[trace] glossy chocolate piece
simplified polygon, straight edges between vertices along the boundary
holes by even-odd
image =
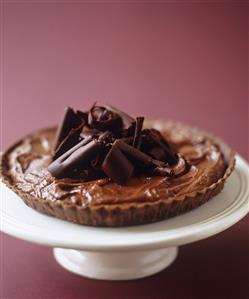
[[[136,120],[135,132],[132,146],[136,148],[138,147],[138,144],[140,133],[142,130],[144,119],[144,117],[137,117]]]
[[[48,166],[48,170],[49,170],[51,174],[58,178],[70,177],[70,172],[80,167],[88,166],[95,155],[99,151],[102,146],[103,145],[96,140],[92,140],[91,136],[87,139],[83,140],[71,149],[57,159]]]
[[[122,152],[131,160],[135,163],[137,163],[140,165],[148,165],[152,163],[152,158],[146,154],[140,151],[119,139],[114,142],[114,145],[117,145]]]
[[[83,112],[79,110],[77,110],[76,113],[77,116],[82,120],[84,124],[87,124],[88,120],[88,112]]]
[[[131,136],[134,134],[135,128],[135,119],[131,117],[131,116],[124,112],[112,106],[106,106],[106,108],[113,112],[114,112],[119,115],[119,116],[122,120],[122,136],[125,137]]]
[[[120,184],[125,184],[132,175],[134,170],[134,166],[132,164],[122,152],[119,148],[117,144],[114,144],[104,160],[102,165],[102,169],[108,177],[112,179],[114,181]]]
[[[160,160],[172,165],[176,163],[178,159],[176,153],[175,153],[170,145],[161,134],[160,132],[154,129],[144,129],[142,133],[143,137],[141,146],[141,150],[143,151],[155,159]]]
[[[77,115],[71,107],[66,107],[61,121],[57,129],[57,130],[54,142],[54,147],[53,145],[54,151],[55,151],[63,140],[65,139],[71,130],[71,129],[79,127],[82,123],[82,119]]]
[[[55,160],[77,144],[82,139],[80,135],[83,127],[82,123],[79,127],[71,129],[69,133],[65,138],[60,144],[55,151],[53,156],[53,160]]]
[[[90,110],[88,114],[88,123],[91,128],[99,130],[103,132],[108,131],[109,131],[113,133],[118,136],[119,136],[122,130],[122,121],[119,115],[116,113],[107,109],[105,106],[98,106],[94,105]]]

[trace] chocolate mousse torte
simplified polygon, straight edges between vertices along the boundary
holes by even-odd
[[[87,112],[75,111],[67,106],[58,128],[47,128],[30,134],[18,141],[1,155],[1,165],[0,169],[2,181],[17,194],[29,206],[43,213],[76,223],[97,226],[119,226],[143,224],[161,220],[177,215],[197,207],[212,198],[221,191],[227,178],[231,173],[235,164],[234,152],[220,140],[197,129],[173,122],[153,121],[147,121],[142,117],[134,118],[123,112],[111,106],[99,106],[95,105]]]

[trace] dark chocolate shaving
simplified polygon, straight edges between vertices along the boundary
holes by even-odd
[[[91,128],[99,130],[103,132],[108,130],[118,136],[122,129],[122,121],[119,115],[107,109],[106,107],[102,106],[96,106],[94,105],[90,110],[88,116],[88,123]]]
[[[94,129],[91,129],[85,126],[84,125],[82,132],[80,133],[80,137],[83,138],[83,139],[88,137],[91,136],[95,138],[97,138],[102,132],[98,130]]]
[[[57,131],[54,143],[54,147],[53,148],[55,152],[56,150],[61,143],[67,136],[71,130],[76,128],[80,126],[83,122],[83,120],[76,114],[72,108],[66,106],[62,120],[57,130]]]
[[[56,177],[58,178],[62,178],[68,176],[70,176],[70,172],[75,169],[89,166],[92,160],[99,151],[101,151],[102,145],[101,143],[100,143],[95,139],[79,147],[78,146],[78,145],[75,146],[76,150],[72,151],[68,156],[68,152],[67,152],[56,160],[51,164],[48,166],[48,170]]]
[[[85,123],[83,124],[87,124],[88,120],[88,113],[87,112],[83,112],[79,110],[77,110],[76,113],[76,115]]]
[[[122,141],[130,145],[134,144],[133,143],[134,138],[132,137],[125,137],[121,138]]]
[[[152,163],[152,158],[148,155],[142,152],[119,139],[114,142],[114,145],[117,145],[122,152],[132,161],[140,166],[144,166],[149,165]]]
[[[114,138],[112,133],[108,131],[105,132],[99,135],[98,140],[103,143],[107,146],[107,145],[111,145],[114,141]]]
[[[144,117],[137,117],[136,119],[135,132],[133,142],[133,147],[137,148],[138,143],[139,139],[140,133],[142,130],[144,119]]]
[[[65,138],[59,145],[55,151],[53,156],[53,160],[55,160],[70,149],[71,148],[77,144],[81,139],[80,135],[83,127],[82,123],[78,128],[72,128],[69,133]]]
[[[155,159],[163,161],[171,165],[176,164],[178,159],[176,154],[173,149],[170,145],[161,134],[160,132],[154,129],[144,129],[142,133],[143,137],[141,146],[141,150],[143,151]]]
[[[114,181],[120,184],[126,184],[132,176],[136,175],[159,176],[164,176],[170,178],[182,175],[188,169],[185,161],[173,148],[161,134],[160,132],[154,129],[143,129],[144,117],[137,117],[136,120],[125,113],[111,106],[97,106],[95,103],[92,108],[87,112],[78,111],[75,113],[72,108],[67,108],[61,123],[58,128],[55,140],[55,151],[53,157],[53,162],[48,166],[48,170],[58,179],[68,177],[78,180],[86,181],[96,179],[107,176]]]
[[[128,137],[133,135],[135,130],[135,119],[130,116],[124,112],[112,106],[106,106],[106,108],[115,113],[119,115],[119,116],[122,120],[122,136],[124,137]]]
[[[102,168],[106,175],[109,177],[113,180],[120,184],[125,184],[132,175],[133,171],[134,171],[134,167],[130,161],[126,157],[119,148],[117,144],[113,144],[113,145],[102,164]]]

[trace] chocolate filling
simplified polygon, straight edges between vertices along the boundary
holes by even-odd
[[[135,203],[152,202],[162,199],[170,203],[173,198],[181,202],[185,196],[201,190],[212,184],[222,177],[227,166],[223,156],[224,149],[220,149],[215,142],[199,132],[184,126],[164,122],[161,133],[176,149],[184,159],[179,158],[177,164],[163,167],[164,162],[152,159],[156,166],[154,175],[150,176],[145,173],[137,175],[134,170],[131,177],[127,179],[122,171],[122,167],[127,167],[127,162],[118,165],[120,178],[126,185],[117,183],[111,179],[111,169],[108,175],[100,169],[98,173],[98,179],[95,179],[99,164],[104,166],[103,157],[97,156],[96,160],[91,159],[91,166],[79,171],[75,169],[69,178],[55,178],[48,170],[48,166],[51,162],[51,156],[53,148],[53,142],[55,135],[55,129],[46,129],[26,137],[9,150],[5,157],[5,172],[14,187],[32,197],[39,198],[53,202],[58,201],[85,207],[92,206]],[[104,133],[99,140],[110,139],[110,135]],[[128,137],[121,141],[132,145],[132,140]],[[185,160],[190,165],[186,168]],[[145,127],[151,126],[145,122]],[[110,158],[115,161],[115,156]],[[174,177],[170,172],[174,171]],[[108,152],[105,157],[108,158]],[[93,139],[89,138],[88,142]]]

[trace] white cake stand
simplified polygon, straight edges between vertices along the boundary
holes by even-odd
[[[177,246],[203,239],[216,234],[230,227],[244,217],[249,212],[249,165],[238,155],[235,170],[227,182],[222,192],[212,200],[192,211],[171,219],[152,224],[119,228],[99,228],[77,225],[41,214],[26,206],[18,196],[1,183],[1,230],[10,235],[29,241],[54,247],[54,255],[59,264],[70,271],[90,278],[110,280],[123,280],[134,279],[148,276],[158,272],[167,267],[173,262],[177,255]]]

